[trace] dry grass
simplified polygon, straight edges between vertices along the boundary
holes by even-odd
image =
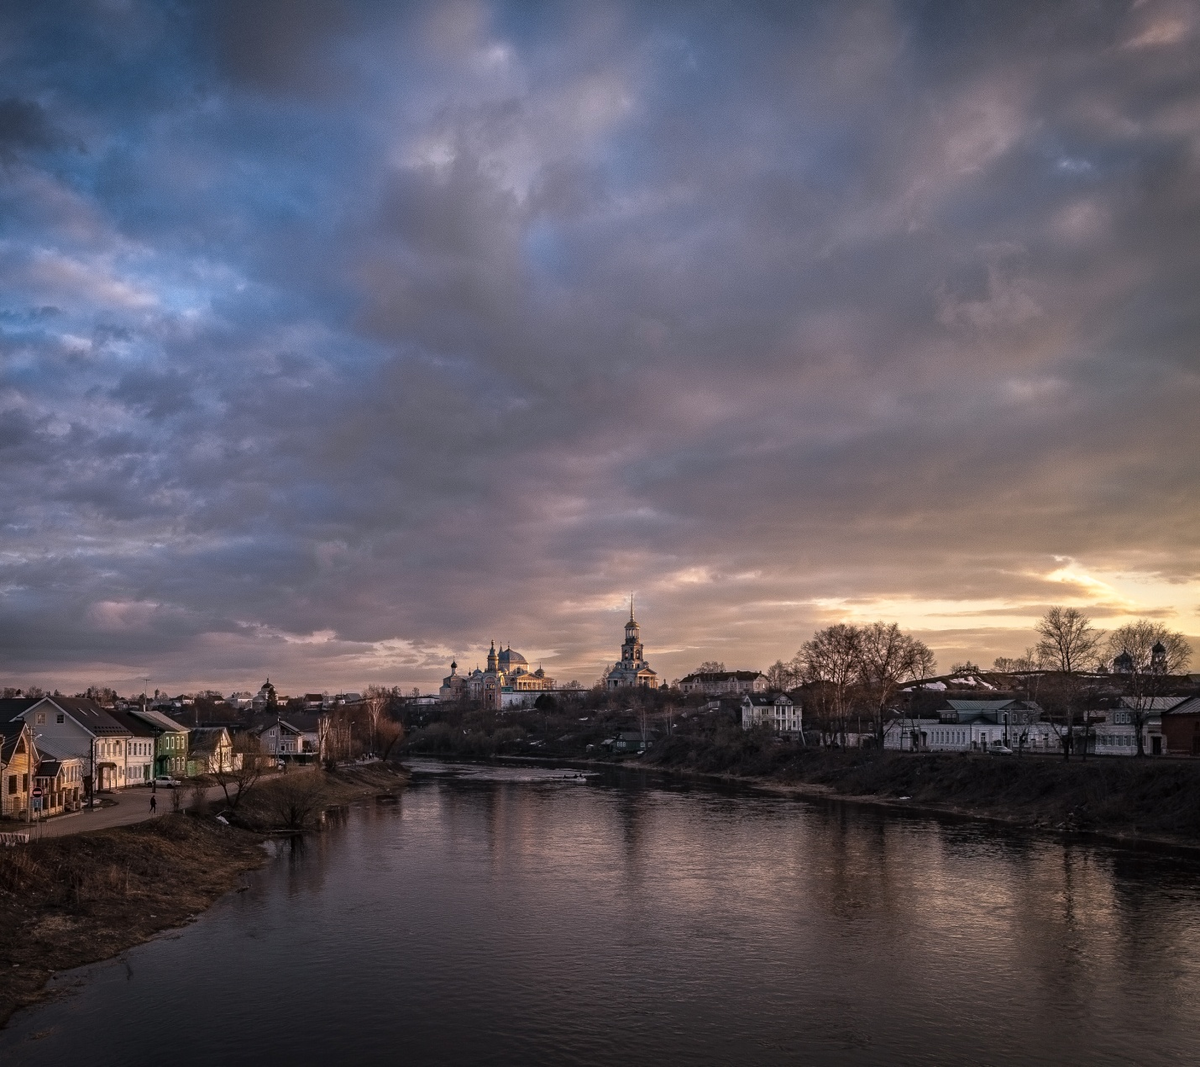
[[[164,929],[183,924],[241,882],[244,874],[265,862],[261,830],[306,828],[324,808],[403,787],[406,776],[389,767],[376,764],[333,772],[301,771],[262,782],[240,810],[253,829],[237,829],[207,817],[177,813],[129,826],[53,838],[23,846],[0,848],[0,1026],[17,1007],[36,1000],[50,974],[110,957]]]
[[[0,1023],[17,1007],[33,1000],[51,973],[107,958],[165,928],[180,925],[238,884],[243,873],[260,865],[266,857],[257,835],[223,826],[212,820],[174,814],[131,826],[51,839],[21,847],[0,849]]]

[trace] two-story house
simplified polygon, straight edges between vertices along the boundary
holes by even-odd
[[[291,762],[305,763],[324,759],[326,755],[326,742],[330,721],[328,716],[301,712],[289,714],[288,720],[277,718],[264,723],[256,731],[263,755]]]
[[[1016,699],[979,700],[973,699],[948,699],[945,707],[938,711],[939,721],[921,721],[919,727],[920,749],[934,751],[994,751],[1000,747],[1033,751],[1053,751],[1059,748],[1058,736],[1053,726],[1042,720],[1042,709],[1035,702]]]
[[[43,741],[52,754],[60,758],[79,758],[83,763],[85,793],[123,788],[127,784],[126,771],[127,744],[132,738],[130,731],[115,720],[111,714],[89,699],[60,697],[41,698],[16,716],[23,719],[33,730],[35,741]]]
[[[750,693],[762,693],[767,691],[769,684],[766,675],[753,670],[736,670],[715,672],[695,672],[679,680],[678,686],[681,692],[686,695],[697,693],[713,696],[734,696]]]
[[[195,727],[190,730],[187,766],[189,776],[197,776],[207,774],[229,773],[241,767],[241,756],[233,752],[232,740],[228,730],[222,727]]]
[[[0,816],[21,820],[29,817],[31,792],[34,786],[34,777],[39,759],[32,731],[22,718],[0,723]]]
[[[142,784],[149,784],[156,773],[154,769],[157,743],[157,734],[155,729],[139,717],[126,710],[114,710],[109,713],[118,723],[127,729],[130,735],[126,742],[126,764],[125,773],[127,785]]]
[[[742,698],[741,709],[741,725],[744,730],[749,730],[758,725],[770,725],[776,733],[794,737],[803,737],[802,706],[795,703],[785,694],[766,694],[748,693]]]
[[[1103,755],[1136,756],[1138,733],[1142,734],[1142,749],[1145,754],[1160,755],[1170,747],[1165,741],[1165,722],[1164,715],[1185,702],[1186,698],[1179,696],[1156,696],[1137,701],[1127,697],[1122,699],[1118,706],[1108,710],[1086,712],[1092,724],[1091,746],[1088,750]],[[1177,746],[1171,754],[1179,754]]]
[[[130,708],[128,714],[133,718],[143,723],[151,729],[155,737],[154,765],[153,776],[164,775],[183,778],[187,773],[189,730],[174,719],[154,709]]]
[[[35,780],[42,794],[35,803],[41,816],[51,816],[81,809],[83,801],[83,761],[76,757],[57,758],[45,750],[39,752],[40,758]]]

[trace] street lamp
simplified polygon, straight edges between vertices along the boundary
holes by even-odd
[[[31,744],[27,745],[27,778],[28,782],[27,803],[27,824],[33,824],[33,803],[34,797],[33,792],[36,787],[36,771],[33,764],[33,757],[36,750],[36,742],[43,735],[30,730]]]

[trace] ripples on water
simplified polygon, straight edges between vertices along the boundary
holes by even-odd
[[[342,1064],[1171,1064],[1199,1062],[1200,972],[1196,952],[1200,907],[1196,864],[1166,855],[1086,846],[829,802],[825,804],[650,780],[625,771],[575,778],[575,771],[423,765],[397,803],[358,805],[265,868],[247,892],[227,898],[194,925],[91,969],[75,994],[17,1017],[0,1036],[3,1064]]]

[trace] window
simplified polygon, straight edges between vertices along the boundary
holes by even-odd
[[[8,782],[8,791],[10,795],[15,795],[17,791],[17,775],[10,775]]]
[[[56,716],[56,723],[61,724],[65,722],[65,713],[58,713]]]
[[[44,712],[38,712],[35,716],[35,721],[37,725],[44,725],[46,721],[46,716]]]
[[[29,792],[29,773],[22,774],[22,792]]]

